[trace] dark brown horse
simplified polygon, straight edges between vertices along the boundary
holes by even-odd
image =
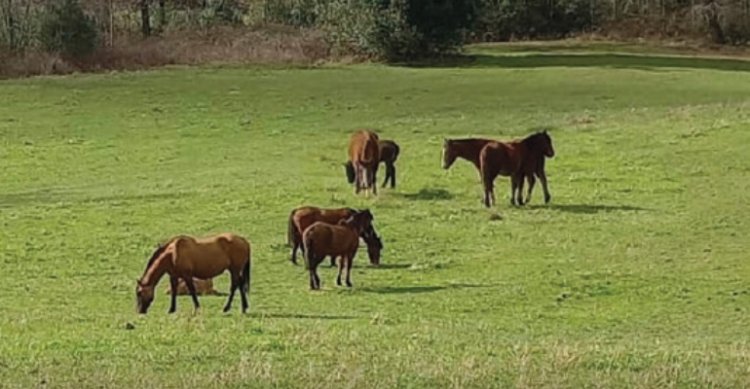
[[[545,203],[551,198],[548,191],[546,177],[544,170],[544,157],[550,158],[554,156],[554,151],[551,138],[545,129],[545,131],[535,133],[523,139],[509,142],[490,142],[482,150],[480,154],[480,169],[484,190],[484,203],[489,208],[495,202],[494,189],[494,180],[499,175],[511,177],[511,204],[524,205],[522,193],[524,177],[529,179],[530,187],[528,196],[530,197],[535,175],[539,177],[545,192]]]
[[[393,140],[379,140],[379,148],[380,162],[385,164],[386,172],[385,179],[382,185],[383,188],[390,182],[391,189],[396,187],[396,171],[395,164],[400,152],[400,147]],[[347,162],[345,166],[348,183],[353,184],[355,181],[355,170],[351,162]]]
[[[302,239],[304,231],[315,222],[324,222],[330,224],[336,224],[354,215],[357,211],[351,208],[326,209],[309,206],[305,206],[294,209],[290,214],[288,224],[288,243],[292,248],[290,260],[292,263],[297,264],[297,250],[301,248],[304,250]],[[369,235],[376,235],[373,228],[369,230],[363,231],[362,238],[366,240],[371,239]],[[335,258],[331,257],[331,266],[335,266]],[[376,264],[372,256],[370,258],[371,263]]]
[[[346,285],[350,288],[352,285],[350,276],[353,260],[356,255],[359,244],[359,238],[362,232],[369,229],[373,218],[369,210],[365,210],[356,213],[347,219],[335,225],[317,221],[304,232],[303,239],[306,267],[309,271],[310,283],[310,288],[314,290],[320,289],[320,279],[317,273],[317,268],[326,256],[340,257],[337,284],[341,286],[341,279],[344,268],[346,272]]]
[[[360,130],[351,135],[348,151],[349,162],[353,165],[355,176],[355,193],[357,194],[364,189],[367,196],[371,188],[373,194],[377,195],[377,171],[380,160],[379,151],[379,138],[374,132],[367,130]]]
[[[143,275],[137,282],[136,295],[138,313],[145,314],[153,301],[155,288],[161,278],[167,273],[170,277],[171,293],[172,297],[169,312],[173,313],[176,309],[176,303],[178,280],[183,278],[191,295],[195,308],[200,308],[193,279],[211,279],[229,269],[231,277],[231,286],[228,300],[224,308],[224,312],[229,311],[236,291],[239,287],[242,301],[242,311],[246,312],[249,306],[246,296],[249,292],[251,273],[251,250],[249,242],[242,237],[228,233],[224,233],[213,237],[198,239],[188,236],[178,236],[171,239],[165,244],[158,247],[149,260]]]

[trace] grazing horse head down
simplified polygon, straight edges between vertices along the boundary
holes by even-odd
[[[306,267],[309,273],[310,283],[310,289],[315,290],[320,289],[320,279],[317,273],[317,267],[326,256],[340,257],[337,284],[341,286],[342,274],[346,269],[346,285],[351,288],[351,271],[353,260],[358,250],[360,236],[369,236],[372,228],[373,215],[368,209],[357,212],[336,224],[331,224],[323,222],[316,222],[306,229],[303,235],[303,241]],[[379,257],[375,258],[379,262]]]
[[[236,291],[239,288],[242,301],[242,311],[246,312],[249,307],[247,296],[250,287],[251,267],[251,251],[249,241],[237,235],[229,233],[225,233],[211,237],[198,239],[188,236],[180,236],[172,238],[165,245],[160,245],[152,255],[141,278],[137,280],[136,291],[137,311],[142,314],[146,314],[154,298],[154,291],[155,287],[163,276],[168,275],[170,280],[171,292],[171,300],[170,313],[175,312],[178,283],[180,279],[184,280],[192,298],[195,308],[200,308],[193,279],[211,279],[228,270],[230,274],[231,285],[228,301],[224,308],[225,313],[229,310]]]
[[[378,236],[373,228],[369,229],[371,230],[365,232],[362,237],[366,244],[371,265],[376,266],[380,265],[381,253],[384,246],[380,237]]]

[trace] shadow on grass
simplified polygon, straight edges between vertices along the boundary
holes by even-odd
[[[412,294],[429,293],[442,290],[452,289],[475,288],[487,287],[489,285],[469,284],[451,284],[443,286],[409,286],[395,287],[391,286],[381,287],[370,287],[360,288],[361,291],[370,293],[387,294]]]
[[[352,320],[357,318],[355,316],[341,315],[306,314],[290,313],[260,313],[251,315],[264,318],[285,319],[303,319],[326,320]]]
[[[602,212],[638,211],[652,211],[649,209],[635,206],[623,205],[607,205],[585,204],[549,204],[547,205],[531,205],[530,208],[535,209],[541,209],[545,208],[563,212],[582,214],[594,214]]]
[[[134,194],[114,194],[99,196],[93,196],[87,197],[85,192],[81,192],[62,189],[50,189],[46,188],[42,189],[23,192],[0,194],[0,208],[9,208],[20,206],[46,204],[69,203],[75,204],[86,203],[104,203],[126,201],[160,200],[167,199],[177,199],[190,196],[193,193],[185,192],[177,192]]]
[[[450,57],[439,61],[421,62],[405,64],[398,64],[398,66],[421,68],[530,68],[557,67],[601,67],[621,69],[633,69],[649,71],[660,71],[665,68],[703,69],[750,72],[750,61],[734,59],[689,57],[637,54],[592,53],[582,54],[549,54],[494,55],[480,54]]]
[[[391,269],[402,269],[409,268],[413,265],[409,264],[394,264],[382,263],[377,266],[369,266],[369,268],[376,269],[386,269],[384,270]]]
[[[447,200],[452,200],[455,196],[447,190],[439,188],[421,188],[418,192],[414,193],[396,193],[395,195],[411,201],[424,201]]]

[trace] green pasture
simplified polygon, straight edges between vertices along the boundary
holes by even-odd
[[[598,46],[588,48],[533,46],[475,46],[472,59],[428,66],[330,65],[312,68],[235,67],[175,68],[144,72],[83,75],[0,81],[0,387],[303,387],[307,388],[474,387],[750,387],[750,200],[750,63],[736,59],[662,56],[653,52],[633,54]],[[250,314],[221,313],[226,296],[201,297],[202,309],[195,313],[188,297],[180,297],[175,315],[168,315],[167,281],[160,283],[155,304],[146,317],[135,314],[135,283],[156,243],[175,234],[207,235],[227,230],[248,237],[254,250]],[[334,269],[321,268],[323,291],[310,293],[304,267],[290,265],[286,243],[287,216],[294,207],[305,205],[370,207],[384,243],[383,267],[370,268],[364,247],[355,260],[354,289],[336,287]],[[447,172],[439,166],[443,137],[519,138],[539,127],[550,127],[557,156],[546,163],[553,202],[544,206],[539,185],[529,206],[511,207],[507,178],[497,179],[498,207],[484,209],[477,171],[461,159]],[[401,145],[397,189],[384,189],[377,198],[356,197],[346,181],[343,166],[349,133],[360,127],[370,127]],[[216,288],[226,292],[229,276],[220,277]]]

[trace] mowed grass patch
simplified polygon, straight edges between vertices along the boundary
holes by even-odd
[[[0,82],[0,266],[0,384],[10,387],[45,385],[56,387],[101,386],[311,387],[345,385],[356,387],[596,387],[742,387],[750,385],[750,347],[747,330],[750,290],[747,256],[750,117],[750,73],[736,67],[686,66],[684,59],[658,58],[659,67],[615,66],[578,58],[575,66],[550,62],[548,49],[540,63],[492,51],[478,65],[417,68],[364,65],[307,69],[231,68],[169,69],[148,72],[44,78]],[[176,233],[203,235],[230,230],[250,238],[254,255],[250,315],[220,313],[226,297],[201,297],[202,309],[196,315],[188,298],[179,298],[177,314],[167,315],[166,281],[159,285],[155,303],[147,316],[135,315],[134,287],[155,244]],[[352,290],[335,287],[335,270],[322,267],[322,292],[309,292],[306,271],[289,263],[285,225],[291,208],[301,205],[370,207],[385,245],[382,268],[369,268],[364,248],[356,258]],[[557,155],[547,163],[553,202],[544,206],[539,185],[529,206],[510,207],[508,179],[497,179],[498,207],[483,209],[478,174],[470,164],[460,160],[447,172],[440,168],[442,137],[486,136],[501,139],[518,138],[541,126],[550,127]],[[355,197],[342,169],[349,134],[358,127],[371,127],[401,144],[396,190],[384,189],[377,198]],[[225,275],[216,280],[218,290],[229,288]]]

